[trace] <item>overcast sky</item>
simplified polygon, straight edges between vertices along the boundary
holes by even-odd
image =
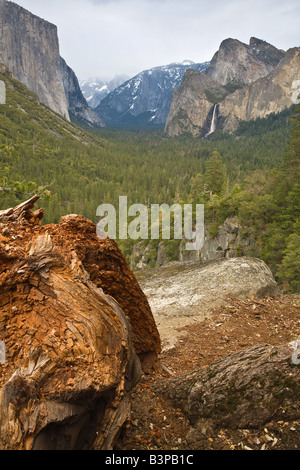
[[[86,79],[90,77],[111,78],[116,74],[125,74],[131,77],[143,70],[158,66],[189,59],[195,62],[202,62],[210,60],[219,47],[222,40],[230,37],[248,43],[251,36],[266,40],[278,48],[286,50],[291,47],[300,46],[300,0],[108,0],[15,0],[15,2],[35,14],[57,25],[60,44],[60,54],[75,72],[79,79]]]

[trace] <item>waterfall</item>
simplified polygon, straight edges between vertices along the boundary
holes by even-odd
[[[213,110],[213,114],[212,118],[209,132],[204,136],[206,137],[210,135],[216,131],[217,121],[217,104],[215,104]]]

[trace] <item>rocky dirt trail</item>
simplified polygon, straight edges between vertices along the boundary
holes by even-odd
[[[190,424],[181,410],[173,407],[171,403],[155,392],[155,385],[165,378],[175,377],[207,366],[230,353],[240,351],[252,345],[263,344],[277,345],[296,340],[300,337],[300,300],[298,295],[276,295],[257,299],[253,298],[242,300],[229,296],[222,306],[214,309],[209,317],[198,323],[177,328],[178,338],[174,346],[163,351],[160,358],[163,369],[162,374],[154,376],[144,375],[141,382],[137,385],[132,395],[132,409],[131,418],[116,447],[121,450],[280,450],[300,450],[300,420],[274,419],[257,428],[251,429],[232,429],[224,428],[212,429],[209,425],[209,420],[203,427],[199,437],[199,433],[195,436]],[[281,416],[285,415],[285,410],[281,410]]]

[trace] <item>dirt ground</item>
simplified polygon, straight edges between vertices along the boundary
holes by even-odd
[[[187,420],[180,409],[176,409],[167,401],[153,392],[152,386],[163,378],[177,376],[207,366],[224,356],[256,344],[267,344],[276,345],[300,339],[300,297],[296,295],[280,295],[259,300],[251,299],[243,301],[228,297],[227,304],[214,310],[209,318],[196,325],[188,326],[180,330],[182,334],[174,347],[162,353],[160,357],[163,373],[155,376],[144,375],[132,394],[132,410],[131,417],[117,443],[116,450],[300,450],[300,420],[294,421],[274,420],[257,429],[207,429],[199,441],[199,433],[196,440]]]

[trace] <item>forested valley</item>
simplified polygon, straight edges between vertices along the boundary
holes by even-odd
[[[146,205],[183,203],[205,204],[205,219],[209,223],[211,237],[215,234],[218,227],[227,217],[238,216],[246,236],[250,237],[254,246],[259,248],[259,256],[268,264],[276,278],[286,292],[300,292],[300,221],[299,216],[300,182],[299,154],[300,150],[300,110],[298,106],[264,119],[242,124],[234,135],[225,135],[219,132],[208,139],[201,140],[187,136],[167,139],[162,130],[137,132],[113,129],[84,129],[66,121],[38,102],[37,97],[7,73],[0,75],[7,85],[7,104],[0,106],[0,210],[13,206],[37,193],[41,195],[39,205],[45,209],[44,224],[58,222],[63,215],[77,213],[97,222],[96,211],[99,204],[108,203],[118,207],[119,196],[128,196],[128,204],[140,203]],[[134,240],[121,240],[120,245],[125,255],[130,259]],[[174,259],[177,240],[169,240],[169,260]]]

